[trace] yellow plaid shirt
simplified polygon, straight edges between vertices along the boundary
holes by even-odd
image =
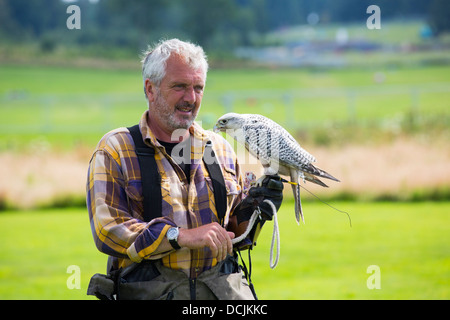
[[[185,248],[160,254],[154,254],[170,226],[177,226],[181,228],[194,228],[210,223],[218,221],[211,180],[202,159],[206,142],[211,140],[214,151],[222,169],[227,191],[227,209],[224,221],[226,226],[234,209],[244,197],[242,178],[236,156],[230,144],[221,136],[209,131],[204,130],[195,122],[189,130],[191,135],[190,156],[191,166],[189,184],[183,171],[154,136],[147,124],[147,110],[143,115],[139,124],[143,139],[147,145],[156,147],[155,158],[161,178],[162,204],[162,216],[147,223],[143,221],[143,201],[140,168],[131,136],[126,128],[119,128],[108,133],[100,140],[89,164],[87,187],[87,204],[92,232],[97,248],[102,252],[113,257],[113,268],[125,267],[134,262],[139,262],[145,259],[161,259],[165,266],[185,272],[189,278],[196,278],[200,273],[213,267],[217,262],[208,248],[192,250]]]

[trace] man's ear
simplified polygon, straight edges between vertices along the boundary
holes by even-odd
[[[153,102],[156,95],[156,89],[153,83],[148,79],[146,79],[144,85],[146,95],[149,102]]]

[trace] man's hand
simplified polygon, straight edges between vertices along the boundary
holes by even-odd
[[[263,219],[272,220],[273,212],[270,206],[266,203],[264,203],[264,200],[268,200],[272,202],[278,211],[282,203],[283,197],[283,183],[278,175],[273,175],[271,176],[266,176],[262,183],[261,187],[253,187],[249,189],[249,196],[247,197],[247,201],[252,201],[257,203],[260,208],[262,215]]]
[[[182,247],[187,247],[190,249],[199,249],[207,246],[212,252],[213,257],[220,261],[225,259],[228,254],[232,254],[233,246],[231,241],[236,235],[232,232],[227,231],[217,223],[216,222],[192,229],[179,229],[178,244]]]
[[[268,200],[273,203],[277,211],[280,207],[283,199],[283,183],[278,175],[268,176],[263,180],[261,187],[256,186],[249,189],[248,196],[237,206],[229,220],[228,229],[234,231],[237,237],[243,234],[247,230],[250,218],[253,214],[255,209],[259,206],[261,213],[261,220],[257,221],[249,235],[245,240],[238,245],[238,250],[246,249],[254,244],[258,238],[259,232],[266,220],[272,220],[273,214],[271,206],[263,201]]]
[[[273,213],[271,207],[263,200],[268,200],[272,202],[278,211],[282,203],[283,197],[283,183],[278,175],[274,175],[270,176],[266,176],[262,183],[262,185],[258,187],[256,186],[249,189],[248,195],[241,203],[236,213],[239,224],[242,221],[248,220],[256,207],[259,206],[264,220],[272,220]],[[242,211],[241,215],[238,211]]]

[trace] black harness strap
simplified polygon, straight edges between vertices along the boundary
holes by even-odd
[[[225,215],[227,207],[227,203],[225,182],[222,173],[221,169],[218,163],[210,141],[208,141],[205,147],[205,154],[211,155],[210,159],[213,161],[207,161],[203,158],[205,165],[210,176],[211,177],[217,213],[218,213],[219,222],[222,226]]]
[[[144,221],[148,222],[153,219],[162,216],[161,178],[157,166],[155,158],[155,149],[146,145],[143,141],[139,126],[139,124],[128,128],[135,144],[136,152],[138,158],[141,174],[144,211]],[[205,154],[209,155],[208,161],[203,160],[211,178],[214,191],[214,195],[216,207],[220,224],[223,225],[223,220],[225,216],[227,205],[226,190],[225,183],[221,169],[214,152],[210,140],[205,146]]]
[[[162,205],[161,180],[155,158],[155,152],[154,148],[147,146],[143,141],[139,126],[139,124],[128,128],[135,144],[135,150],[138,158],[141,174],[142,189],[143,195],[144,221],[148,222],[155,218],[162,216]]]

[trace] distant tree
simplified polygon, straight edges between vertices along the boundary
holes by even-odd
[[[79,0],[74,3],[81,8],[81,31],[67,31],[66,24],[68,3],[61,0],[0,0],[0,40],[17,41],[28,40],[39,41],[43,49],[50,51],[57,45],[97,46],[106,49],[119,47],[123,50],[133,52],[144,49],[147,44],[163,38],[176,37],[201,44],[209,51],[224,52],[231,51],[238,46],[246,46],[264,43],[262,35],[275,29],[307,23],[307,15],[313,12],[318,14],[320,23],[345,23],[355,21],[365,21],[367,17],[366,8],[373,3],[381,8],[382,19],[397,17],[420,16],[425,17],[428,12],[428,21],[435,35],[450,30],[450,0],[189,0],[153,0],[149,1],[137,0]]]
[[[450,31],[450,1],[446,0],[433,0],[430,5],[429,12],[428,21],[435,35],[438,35],[444,32]]]
[[[41,36],[47,30],[55,28],[62,23],[65,27],[66,11],[65,12],[66,7],[61,1],[47,0],[34,1],[22,0],[0,0],[0,11],[3,11],[0,15],[1,20],[0,24],[0,28],[7,30],[10,34],[11,38],[22,37],[26,36],[37,37]],[[3,20],[5,14],[7,17]]]
[[[12,15],[11,8],[10,4],[8,0],[0,0],[0,35],[5,38],[13,35],[17,37],[18,26],[17,22]]]
[[[227,26],[228,22],[232,20],[234,5],[234,1],[224,0],[217,0],[213,1],[209,0],[191,0],[188,5],[185,6],[186,10],[186,16],[183,27],[185,28],[195,41],[202,45],[208,46],[208,41],[212,35],[214,35],[222,29],[225,33],[228,29]]]

